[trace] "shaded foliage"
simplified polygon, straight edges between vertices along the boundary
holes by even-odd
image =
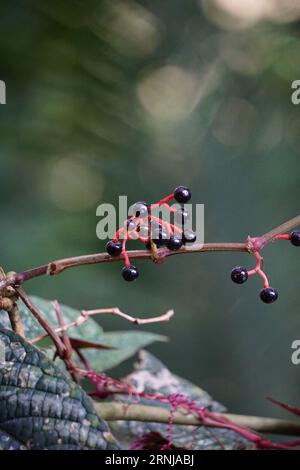
[[[225,408],[220,404],[212,399],[204,390],[188,381],[171,373],[162,362],[146,351],[142,351],[134,372],[123,380],[136,388],[136,390],[165,396],[178,395],[186,396],[189,400],[193,400],[199,407],[204,407],[207,411],[224,412]],[[223,448],[235,450],[240,449],[252,449],[256,447],[250,442],[231,430],[201,426],[194,428],[188,426],[172,425],[171,443],[174,448],[202,450],[210,450]],[[168,424],[148,423],[129,421],[112,422],[112,430],[123,445],[141,449],[160,449],[168,440],[170,430]],[[142,397],[139,402],[154,406],[170,406],[167,404],[163,405],[160,401],[146,399]],[[124,402],[128,403],[127,397]]]
[[[0,340],[5,346],[5,361],[0,363],[0,448],[15,448],[23,446],[29,449],[70,449],[117,449],[117,444],[109,431],[107,424],[99,417],[94,409],[92,401],[85,393],[82,388],[66,377],[62,371],[46,358],[44,354],[10,331],[0,329]]]

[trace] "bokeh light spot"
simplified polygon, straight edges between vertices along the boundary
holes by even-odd
[[[183,119],[192,112],[198,102],[198,81],[196,76],[189,72],[177,66],[165,66],[151,72],[144,77],[138,85],[138,97],[145,110],[154,118],[163,121],[175,122]]]
[[[124,55],[130,57],[145,57],[153,53],[159,43],[160,33],[160,27],[158,19],[147,9],[135,2],[131,1],[120,2],[115,0],[114,2],[107,2],[106,5],[107,10],[104,18],[96,19],[96,23],[93,27],[94,32],[98,35],[105,38],[107,42]]]
[[[104,183],[101,175],[97,174],[82,160],[72,157],[65,157],[55,162],[50,169],[49,174],[48,187],[50,196],[55,205],[64,210],[69,211],[81,211],[89,208],[98,201],[104,189]]]
[[[295,21],[300,17],[300,5],[299,0],[218,0],[199,0],[199,4],[203,9],[208,19],[226,29],[235,30],[240,30],[249,28],[262,21],[270,21],[283,23]]]
[[[213,22],[226,29],[237,30],[248,28],[254,25],[264,17],[270,8],[270,4],[272,0],[202,0],[201,5],[208,18]]]

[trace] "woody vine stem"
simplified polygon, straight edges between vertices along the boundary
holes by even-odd
[[[123,253],[116,257],[112,257],[107,253],[100,253],[71,257],[50,262],[41,266],[17,273],[13,272],[6,274],[0,272],[0,308],[7,311],[14,331],[24,337],[24,331],[17,304],[18,299],[22,300],[46,332],[52,339],[57,349],[57,353],[67,363],[69,362],[71,372],[76,369],[65,343],[59,333],[64,332],[66,328],[61,325],[59,329],[53,328],[44,317],[42,313],[32,303],[22,286],[27,281],[45,275],[57,275],[70,268],[86,265],[121,261],[127,256],[133,259],[149,259],[158,264],[163,262],[169,256],[182,254],[224,251],[235,252],[244,252],[254,255],[257,261],[256,268],[248,272],[249,275],[257,273],[263,277],[264,273],[260,269],[262,258],[260,252],[268,244],[279,239],[289,239],[288,231],[300,225],[300,215],[298,215],[259,237],[248,237],[244,243],[195,243],[183,246],[176,251],[171,251],[165,248],[159,248],[155,250],[136,250]],[[273,420],[269,418],[239,417],[235,415],[229,415],[233,422],[238,421],[251,428],[261,431],[293,435],[299,435],[300,431],[299,426],[294,423],[280,420]],[[99,404],[99,408],[109,420],[122,419],[129,419],[129,415],[134,420],[141,419],[145,421],[150,420],[158,422],[167,422],[168,417],[165,409],[155,410],[156,415],[152,416],[153,410],[149,411],[146,407],[134,406],[131,415],[124,413],[121,405],[111,404],[109,410]],[[172,311],[162,316],[147,320],[139,320],[121,312],[117,309],[112,309],[107,313],[113,313],[137,324],[149,323],[157,321],[166,321],[173,315]],[[197,425],[199,418],[184,416],[176,414],[173,423]],[[88,314],[102,313],[102,310],[92,312]],[[72,377],[76,380],[76,374]]]
[[[189,246],[184,246],[178,250],[173,252],[162,248],[157,250],[157,255],[154,259],[153,253],[148,250],[132,250],[127,252],[132,259],[151,259],[156,263],[160,263],[170,256],[182,254],[213,252],[246,252],[252,254],[257,254],[268,244],[277,239],[278,236],[300,225],[300,214],[263,235],[258,237],[248,237],[244,243],[230,243],[226,242],[218,243],[194,243]],[[41,266],[17,273],[11,273],[7,278],[0,281],[0,291],[10,286],[14,287],[19,286],[32,279],[45,275],[54,275],[59,274],[70,268],[86,265],[120,261],[124,259],[123,255],[116,257],[112,257],[107,253],[98,253],[94,254],[71,257],[50,262]]]

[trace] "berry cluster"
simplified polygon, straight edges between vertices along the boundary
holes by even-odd
[[[248,279],[248,277],[257,274],[262,277],[264,282],[264,286],[260,293],[260,299],[265,303],[269,304],[275,302],[278,298],[278,291],[272,287],[270,287],[268,279],[266,275],[262,269],[262,256],[257,252],[253,252],[257,260],[257,263],[255,268],[251,270],[247,270],[247,269],[241,266],[235,267],[231,272],[231,277],[232,281],[238,284],[244,284]],[[290,234],[285,234],[276,236],[273,240],[283,239],[285,240],[289,240],[294,246],[299,247],[300,245],[300,231],[294,231]]]
[[[122,276],[127,281],[133,281],[137,279],[139,275],[138,269],[130,263],[130,260],[126,250],[126,243],[128,240],[137,239],[143,243],[147,249],[155,252],[156,248],[165,247],[172,251],[179,250],[184,244],[196,242],[196,234],[192,231],[185,228],[185,224],[189,218],[189,214],[183,206],[176,208],[169,205],[169,201],[174,200],[180,204],[185,204],[191,199],[191,191],[186,186],[178,186],[172,194],[153,204],[148,204],[143,201],[136,202],[133,206],[133,214],[116,233],[113,240],[107,241],[106,250],[111,256],[116,257],[122,254],[125,261],[125,265],[122,269]],[[154,210],[160,207],[165,207],[173,218],[173,223],[165,221],[161,218],[153,215]],[[122,235],[122,243],[120,240]]]

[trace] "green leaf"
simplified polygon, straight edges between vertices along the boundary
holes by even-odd
[[[115,348],[110,350],[84,349],[84,355],[92,368],[98,371],[104,371],[112,368],[134,355],[138,350],[147,346],[156,341],[165,341],[168,339],[164,336],[140,330],[122,331],[105,333],[101,327],[93,318],[89,318],[89,320],[77,327],[69,328],[68,333],[74,338],[94,342],[100,345],[109,346]],[[26,337],[30,339],[45,333],[31,313],[23,303],[19,301],[20,314],[24,325]],[[47,319],[53,326],[58,325],[57,318],[51,302],[31,295],[30,297],[35,306],[38,307]],[[80,315],[80,311],[59,303],[64,323],[74,322]],[[0,311],[0,325],[6,328],[10,327],[6,312]],[[40,347],[45,348],[53,346],[50,338],[46,338],[36,344]],[[76,361],[77,357],[74,353],[74,358]]]
[[[177,394],[185,396],[190,401],[194,401],[199,406],[215,412],[224,412],[225,408],[220,404],[212,399],[210,395],[199,387],[188,381],[171,373],[161,361],[147,351],[140,351],[139,362],[135,364],[135,371],[123,380],[137,389],[154,394],[162,395],[166,397]],[[253,449],[254,445],[233,431],[221,428],[207,428],[203,426],[197,429],[190,426],[174,425],[172,429],[172,445],[176,448],[182,449],[209,450],[224,448],[228,450],[241,449]],[[110,424],[115,435],[124,446],[128,448],[135,440],[143,441],[145,450],[160,449],[162,444],[167,442],[169,429],[167,424],[137,422],[131,421],[117,421]],[[146,400],[142,397],[138,403],[155,406],[170,406],[156,400]],[[128,397],[125,401],[128,405]]]
[[[79,339],[86,339],[97,342],[100,335],[103,334],[103,330],[100,325],[91,318],[80,326],[70,329],[70,335]],[[35,319],[31,313],[23,303],[24,302],[19,302],[19,308],[25,330],[26,337],[33,338],[46,332],[43,329]],[[36,296],[29,296],[35,306],[43,313],[51,325],[59,327],[58,321],[51,302]],[[64,323],[69,323],[76,320],[80,315],[80,311],[72,308],[63,304],[59,304],[61,313],[63,317]]]
[[[95,411],[92,400],[86,394],[83,389],[72,381],[39,350],[11,331],[0,329],[0,342],[5,351],[5,357],[1,357],[0,368],[0,441],[9,435],[12,443],[22,445],[29,449],[70,449],[117,449],[118,447],[106,424]]]
[[[0,430],[0,450],[26,450],[26,447],[19,442],[7,433]]]
[[[84,350],[84,355],[88,360],[94,369],[101,371],[111,369],[132,356],[142,348],[156,341],[165,341],[168,339],[163,336],[148,332],[138,331],[122,331],[118,332],[114,332],[104,333],[98,340],[103,344],[117,348],[113,350],[104,350],[100,351],[92,350]]]

